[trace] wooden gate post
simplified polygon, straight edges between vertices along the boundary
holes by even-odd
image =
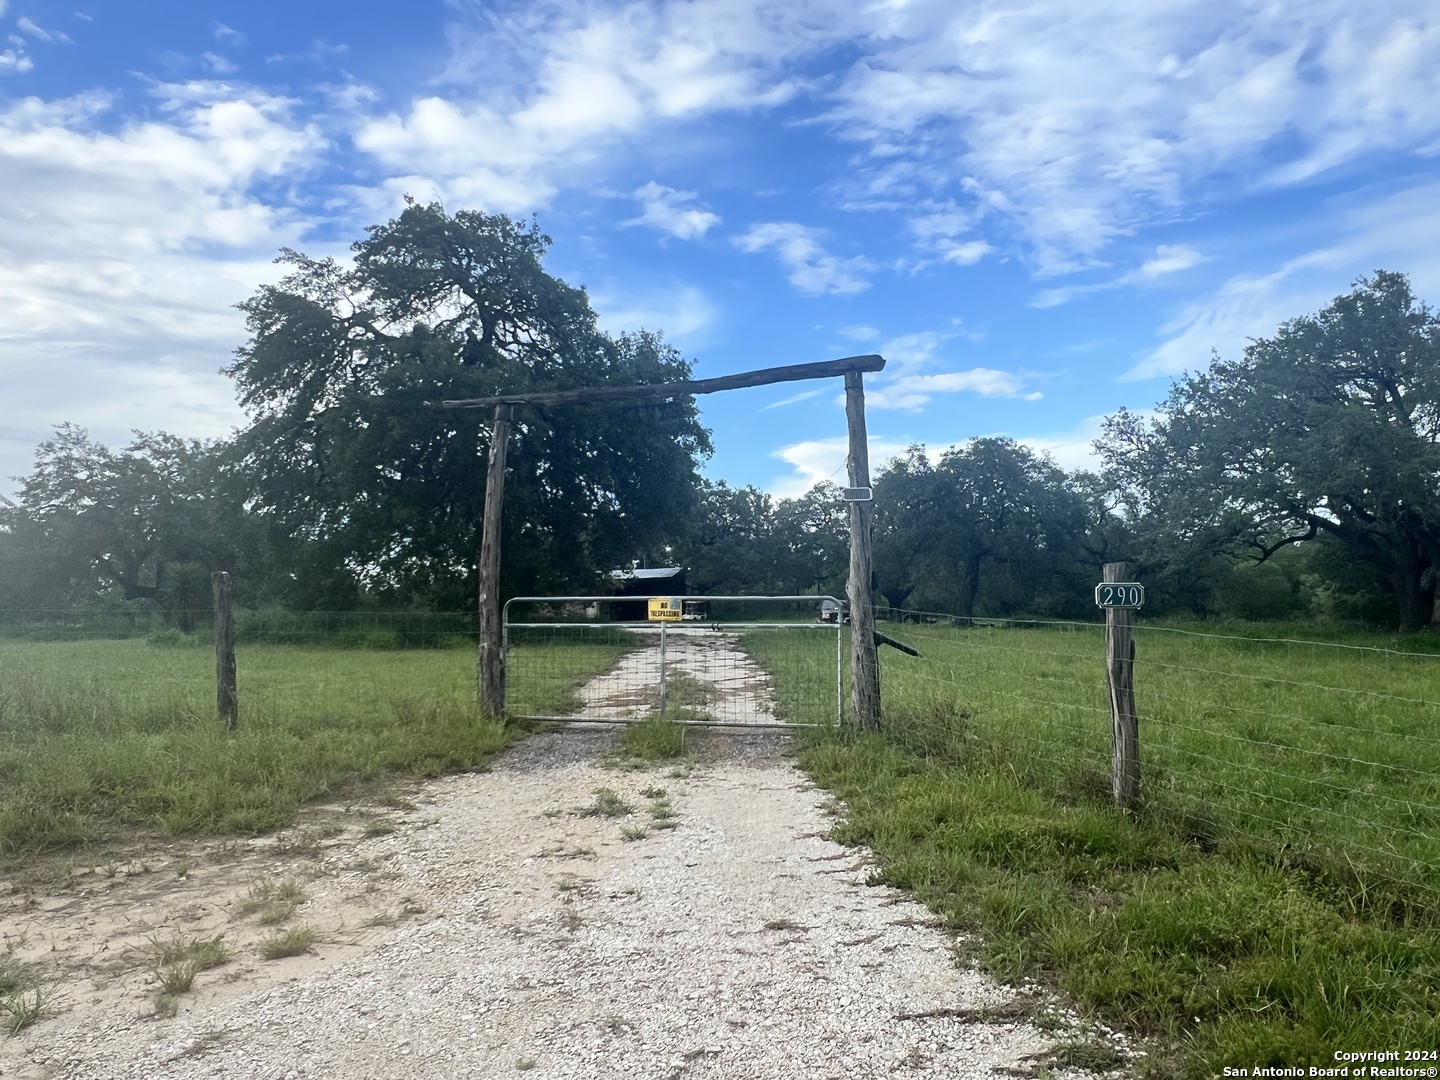
[[[212,589],[214,604],[214,630],[218,715],[229,730],[235,731],[238,721],[237,671],[234,649],[235,632],[231,600],[231,582],[228,572],[212,573]]]
[[[1132,808],[1139,798],[1140,776],[1138,725],[1133,686],[1133,668],[1135,649],[1131,626],[1131,609],[1121,607],[1106,607],[1106,666],[1112,714],[1112,792],[1114,803],[1123,808]],[[1126,562],[1103,564],[1102,581],[1106,583],[1127,582],[1130,568]]]
[[[852,670],[852,721],[860,730],[876,730],[880,727],[881,707],[872,592],[872,535],[873,501],[849,502],[850,550],[849,575],[847,590],[851,617]],[[847,371],[844,376],[849,444],[848,462],[850,487],[869,488],[868,448],[864,401],[863,374],[859,371]]]
[[[499,579],[501,559],[501,527],[506,461],[513,409],[509,404],[496,405],[491,432],[482,526],[482,538],[477,567],[478,659],[479,706],[482,712],[494,717],[502,715],[505,702],[505,660],[501,641]]]

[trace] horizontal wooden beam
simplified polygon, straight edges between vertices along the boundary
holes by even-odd
[[[661,384],[612,385],[567,390],[518,393],[478,398],[441,401],[441,408],[479,408],[505,404],[518,405],[555,405],[651,399],[687,395],[700,395],[728,390],[786,382],[842,376],[850,372],[875,372],[884,369],[885,359],[876,353],[827,361],[770,368],[701,380]]]

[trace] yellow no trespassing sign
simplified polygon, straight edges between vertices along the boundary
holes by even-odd
[[[681,598],[649,598],[648,607],[648,621],[681,621],[683,612]]]

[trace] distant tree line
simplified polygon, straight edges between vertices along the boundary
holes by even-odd
[[[0,503],[0,612],[157,607],[183,630],[209,605],[209,573],[231,570],[241,603],[304,609],[458,610],[472,607],[490,418],[481,411],[437,410],[435,401],[516,390],[687,379],[691,367],[656,333],[611,336],[600,330],[586,295],[543,271],[544,237],[532,223],[411,202],[397,219],[369,230],[347,265],[284,251],[290,274],[242,304],[250,336],[228,369],[250,422],[230,440],[203,442],[146,432],[114,451],[67,424],[41,444],[17,499]],[[1440,323],[1401,274],[1379,271],[1324,308],[1177,382],[1150,416],[1120,410],[1104,423],[1098,470],[1070,472],[1009,438],[970,438],[935,456],[917,446],[881,467],[874,481],[876,600],[891,607],[971,616],[1093,618],[1092,592],[1102,562],[1127,560],[1147,587],[1147,614],[1253,619],[1326,619],[1420,630],[1440,619]],[[704,479],[699,470],[711,448],[692,399],[659,405],[527,407],[518,414],[506,491],[503,592],[603,591],[610,570],[637,562],[685,565],[692,590],[713,593],[844,593],[848,546],[846,507],[830,484],[791,500]]]

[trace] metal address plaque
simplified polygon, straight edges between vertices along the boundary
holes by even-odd
[[[1114,608],[1137,609],[1144,605],[1144,586],[1138,583],[1116,582],[1118,583],[1103,583],[1096,586],[1095,593],[1095,604],[1102,608]]]

